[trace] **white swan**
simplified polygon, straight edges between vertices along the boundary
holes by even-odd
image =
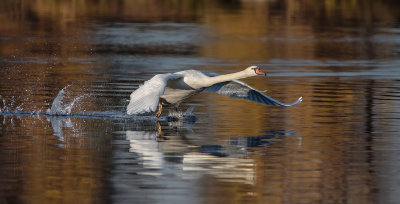
[[[298,104],[303,100],[301,96],[296,102],[287,104],[278,101],[266,95],[261,91],[256,89],[245,83],[238,80],[237,79],[245,78],[253,76],[265,76],[267,75],[256,66],[251,66],[239,72],[223,75],[205,73],[194,70],[189,70],[173,73],[155,75],[154,77],[147,81],[130,95],[130,102],[127,108],[127,114],[142,114],[148,112],[153,112],[157,110],[156,116],[159,117],[161,114],[163,105],[167,104],[171,104],[177,107],[184,100],[204,90],[217,93],[235,98],[241,98],[268,105],[292,106]]]

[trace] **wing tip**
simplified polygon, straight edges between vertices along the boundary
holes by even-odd
[[[300,96],[296,102],[298,103],[301,103],[303,99],[302,95],[301,98]]]
[[[297,99],[298,100],[292,103],[284,104],[280,104],[286,107],[289,106],[293,106],[299,104],[303,101],[303,97],[300,97]]]
[[[299,97],[296,102],[292,103],[291,106],[294,105],[300,104],[303,100],[303,97]]]

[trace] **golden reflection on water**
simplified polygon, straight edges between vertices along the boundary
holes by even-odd
[[[25,102],[28,92],[31,103],[26,103],[25,109],[39,107],[44,101],[48,107],[59,89],[72,82],[78,83],[70,89],[78,90],[97,79],[89,72],[96,71],[95,66],[72,62],[71,58],[85,59],[96,55],[90,48],[88,32],[91,23],[136,22],[172,22],[199,23],[212,30],[209,41],[202,42],[195,52],[200,57],[229,62],[235,66],[211,65],[204,70],[225,73],[242,69],[244,65],[256,62],[264,63],[271,59],[314,59],[318,60],[379,59],[390,57],[392,45],[388,43],[377,47],[371,40],[371,36],[378,32],[375,25],[389,24],[399,18],[396,1],[230,1],[134,1],[1,1],[0,6],[0,55],[11,63],[0,62],[2,69],[7,70],[0,77],[0,88],[2,97],[17,95],[17,103]],[[337,202],[369,203],[377,200],[373,195],[376,174],[367,166],[371,158],[372,134],[374,111],[392,112],[397,102],[387,102],[389,107],[375,104],[376,93],[390,91],[384,86],[399,83],[395,81],[386,81],[380,84],[366,78],[356,80],[337,77],[328,77],[311,82],[308,77],[275,77],[271,80],[257,79],[245,81],[273,96],[289,102],[302,95],[305,101],[298,106],[284,109],[274,109],[240,100],[232,100],[221,96],[202,94],[193,99],[193,103],[202,104],[196,110],[217,123],[211,124],[200,121],[195,131],[209,131],[208,138],[196,138],[198,143],[214,141],[219,144],[235,136],[256,136],[269,127],[277,129],[296,131],[299,137],[280,138],[270,148],[254,149],[258,153],[236,158],[220,158],[192,150],[186,142],[168,147],[168,142],[149,144],[161,148],[157,153],[145,149],[144,153],[156,155],[146,155],[148,168],[161,168],[164,154],[184,152],[182,169],[188,171],[205,171],[209,175],[199,179],[197,193],[206,203],[251,201],[260,202],[318,202],[326,200]],[[105,202],[103,195],[109,193],[104,178],[109,172],[109,161],[103,161],[112,151],[109,144],[113,136],[100,128],[112,126],[103,121],[88,122],[72,119],[74,124],[85,124],[92,131],[90,136],[78,137],[77,133],[86,131],[85,127],[72,129],[65,128],[62,134],[64,141],[60,142],[49,122],[28,117],[3,124],[1,163],[13,162],[2,168],[3,182],[11,185],[1,187],[1,195],[11,191],[14,197],[1,199],[32,203],[55,202],[77,202],[82,203]],[[362,39],[357,43],[344,45],[328,39],[347,40],[337,32],[330,33],[336,29],[350,30],[354,36]],[[130,141],[131,152],[139,152],[143,144],[135,142],[134,132],[127,130],[125,139]],[[207,162],[221,164],[212,167],[195,165]],[[13,60],[26,60],[26,62],[13,67]],[[349,67],[326,67],[333,72]],[[46,62],[51,64],[29,63],[32,59]],[[96,104],[89,104],[87,108],[95,109]],[[54,88],[49,96],[47,87]],[[20,83],[28,79],[36,82]],[[156,173],[151,171],[142,173],[147,175]],[[310,66],[309,70],[321,68]],[[231,170],[232,175],[224,173]]]
[[[362,81],[337,81],[333,80],[311,84],[301,84],[308,89],[299,90],[296,83],[285,91],[291,94],[302,93],[305,100],[301,105],[285,109],[270,109],[241,101],[236,101],[219,97],[213,102],[218,103],[217,110],[211,109],[205,112],[217,113],[212,116],[219,119],[215,121],[222,121],[226,118],[230,118],[229,123],[218,124],[216,128],[219,136],[226,139],[236,135],[245,135],[250,136],[260,134],[254,131],[273,126],[285,130],[295,130],[300,138],[286,138],[267,148],[260,153],[250,157],[254,162],[254,183],[250,190],[236,199],[241,200],[249,197],[259,202],[295,202],[300,200],[310,202],[325,200],[333,200],[350,199],[358,203],[368,203],[372,200],[369,184],[374,182],[375,175],[359,161],[366,161],[371,155],[370,151],[363,149],[372,145],[368,140],[368,126],[370,126],[366,110],[371,105],[368,98],[364,100],[365,94],[370,87]],[[236,198],[232,197],[224,201],[233,202]],[[329,95],[329,99],[322,97],[324,95]],[[219,185],[210,181],[212,186]],[[304,90],[313,90],[313,92],[304,92]],[[206,192],[204,197],[209,198]],[[248,194],[251,190],[252,197]],[[358,106],[353,106],[354,102]]]
[[[52,134],[53,129],[45,118],[40,119],[33,117],[21,117],[10,119],[8,124],[3,124],[2,136],[2,152],[0,160],[4,164],[2,168],[2,183],[6,181],[8,185],[2,187],[2,193],[10,192],[7,194],[3,194],[2,202],[13,202],[32,203],[55,202],[57,203],[64,202],[70,203],[75,202],[83,203],[102,202],[104,198],[99,197],[106,189],[103,179],[106,174],[108,167],[99,155],[106,155],[110,153],[110,148],[108,145],[110,137],[108,137],[102,132],[102,137],[96,137],[96,133],[93,131],[91,138],[84,136],[80,136],[75,131],[84,131],[86,125],[91,126],[91,121],[87,121],[74,118],[68,119],[73,127],[68,128],[63,127],[62,137],[64,141],[60,142],[58,137]],[[59,118],[51,118],[51,120],[62,120]],[[14,135],[13,132],[20,132]]]

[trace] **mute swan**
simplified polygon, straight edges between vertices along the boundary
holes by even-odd
[[[238,80],[237,79],[245,78],[253,76],[266,76],[266,73],[262,72],[257,66],[251,66],[241,71],[224,75],[205,73],[194,70],[187,70],[174,73],[160,74],[155,75],[154,77],[147,81],[130,95],[130,102],[127,108],[127,114],[140,114],[148,112],[153,112],[157,110],[156,116],[159,117],[161,114],[163,105],[168,104],[174,105],[176,108],[184,100],[204,90],[217,93],[235,98],[241,98],[268,105],[292,106],[298,104],[303,100],[301,96],[296,102],[287,104],[278,101],[264,94],[263,91],[258,90],[245,83]]]

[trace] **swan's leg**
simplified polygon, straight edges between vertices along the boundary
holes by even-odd
[[[162,128],[159,121],[157,121],[156,124],[157,130],[156,134],[157,138],[161,138],[162,136]]]
[[[162,127],[159,121],[156,122],[157,129],[156,136],[156,140],[157,142],[161,142],[165,140],[164,136],[163,138]]]
[[[157,130],[157,134],[156,132],[157,137],[161,137],[162,135],[162,129],[161,125],[159,121],[156,122]]]
[[[161,116],[163,105],[162,107],[162,102],[163,101],[159,100],[158,107],[156,114],[156,116],[157,118]]]

